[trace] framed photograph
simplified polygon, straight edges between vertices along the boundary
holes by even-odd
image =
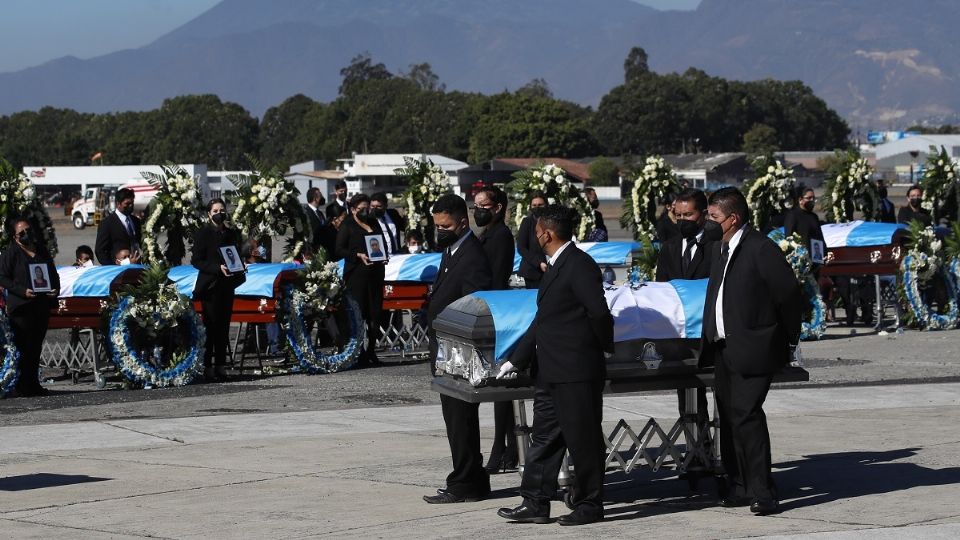
[[[386,245],[383,236],[378,234],[372,235],[365,235],[366,254],[371,262],[383,261],[387,260],[385,245]]]
[[[815,264],[823,264],[825,256],[825,245],[823,241],[816,239],[810,239],[810,251],[811,261]]]
[[[238,252],[235,246],[223,246],[219,248],[224,263],[229,273],[234,273],[243,272],[245,268],[244,264],[240,257]]]
[[[46,264],[29,264],[29,272],[31,283],[31,288],[34,293],[49,292],[52,290],[50,282],[49,270]]]

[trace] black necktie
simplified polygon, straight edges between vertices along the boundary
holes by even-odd
[[[690,264],[692,260],[692,252],[695,245],[696,247],[696,241],[692,239],[687,239],[687,245],[683,253],[681,264],[682,274],[684,278],[687,278]]]
[[[125,221],[125,227],[127,231],[129,236],[131,239],[135,238],[135,232],[131,218],[127,217]]]

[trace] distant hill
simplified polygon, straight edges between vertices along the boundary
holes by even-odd
[[[692,66],[718,76],[747,80],[763,78],[801,79],[851,122],[852,129],[902,127],[916,120],[951,121],[960,117],[960,93],[952,90],[960,61],[951,44],[960,21],[960,2],[945,0],[704,0],[695,12],[659,11],[625,0],[225,0],[200,16],[144,47],[85,60],[67,57],[17,72],[0,74],[0,114],[50,105],[92,112],[155,109],[165,98],[181,94],[212,93],[245,106],[256,116],[297,92],[326,102],[335,98],[340,81],[339,70],[364,50],[396,73],[413,63],[429,62],[447,88],[488,93],[520,87],[536,77],[546,79],[557,97],[595,106],[609,89],[622,82],[622,62],[631,46],[645,47],[655,72],[683,71]]]

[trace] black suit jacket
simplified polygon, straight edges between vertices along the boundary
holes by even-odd
[[[613,319],[605,298],[600,268],[594,260],[575,245],[570,243],[546,273],[540,285],[537,298],[537,313],[531,325],[511,356],[511,362],[520,369],[531,367],[539,380],[550,383],[585,382],[605,379],[606,371],[603,351],[613,352]],[[536,366],[531,366],[535,358]]]
[[[314,249],[322,246],[321,239],[321,230],[325,223],[326,219],[324,209],[318,208],[316,212],[309,204],[305,204],[303,208],[308,218],[311,234],[311,244]]]
[[[348,282],[350,278],[356,271],[365,277],[371,277],[380,281],[382,286],[385,262],[376,262],[367,267],[357,256],[358,253],[367,253],[365,237],[372,234],[383,235],[378,223],[374,220],[367,224],[373,231],[368,232],[356,222],[352,216],[347,216],[342,223],[337,234],[336,243],[336,259],[344,258],[344,280]]]
[[[209,292],[215,285],[224,284],[234,289],[245,281],[245,273],[237,273],[230,276],[225,276],[219,267],[225,262],[218,248],[231,245],[237,248],[239,255],[240,234],[236,229],[225,228],[221,232],[213,223],[208,223],[194,233],[192,246],[191,265],[198,269],[198,275],[194,291],[194,297],[200,299],[206,299]]]
[[[141,236],[141,221],[132,215],[127,218],[132,220],[135,232],[134,238],[130,237],[125,226],[115,212],[111,212],[101,222],[98,228],[95,245],[95,254],[99,263],[103,265],[115,265],[114,253],[119,246],[126,245],[132,249],[135,244],[139,245]]]
[[[385,210],[387,215],[394,224],[396,228],[396,235],[392,234],[387,228],[382,227],[384,236],[389,237],[392,247],[390,254],[399,254],[403,246],[401,243],[402,234],[405,229],[405,221],[395,209],[389,208]],[[386,219],[384,219],[384,224],[386,224]]]
[[[40,303],[52,306],[56,304],[56,298],[43,293],[38,293],[32,298],[26,297],[26,290],[33,288],[32,275],[29,271],[29,264],[43,264],[47,267],[49,278],[48,286],[53,290],[60,290],[60,284],[59,275],[54,265],[53,260],[46,248],[38,246],[32,258],[17,244],[13,241],[0,255],[0,286],[7,291],[6,304],[8,314],[13,314],[22,306]]]
[[[678,279],[696,280],[709,278],[712,258],[706,255],[712,251],[714,242],[702,239],[693,255],[686,276],[682,271],[682,260],[683,252],[682,237],[678,236],[672,238],[663,244],[658,256],[656,275],[656,281],[663,282]]]
[[[442,257],[437,277],[433,285],[427,308],[428,321],[431,326],[431,338],[433,340],[432,323],[442,310],[455,301],[476,291],[489,290],[492,282],[489,261],[481,243],[471,232],[452,256],[445,251]]]
[[[522,278],[537,281],[542,279],[544,275],[540,268],[540,263],[546,263],[546,258],[537,240],[535,229],[535,222],[532,217],[526,216],[522,221],[519,227],[516,244],[517,250],[521,257],[521,262],[518,273]]]
[[[784,231],[787,236],[795,232],[801,236],[803,244],[809,251],[811,245],[809,240],[814,239],[824,241],[822,230],[817,214],[795,207],[785,214],[784,223]]]
[[[492,290],[501,290],[508,289],[509,279],[513,271],[515,248],[513,236],[510,230],[503,222],[499,221],[488,226],[479,237],[490,264],[492,277]]]
[[[731,360],[732,371],[745,375],[767,375],[779,372],[790,360],[789,345],[799,343],[803,306],[800,286],[782,252],[774,242],[748,225],[744,231],[737,249],[731,254],[724,284],[723,313],[726,346],[723,355]],[[715,307],[724,269],[719,262],[721,242],[715,242],[709,255],[715,262],[712,267],[704,309],[701,364],[713,358],[713,345],[707,338],[716,326]]]
[[[933,222],[932,217],[928,211],[922,208],[918,211],[915,211],[908,205],[900,208],[900,209],[897,215],[897,223],[909,225],[911,221],[915,219],[921,222],[925,226],[931,226]]]

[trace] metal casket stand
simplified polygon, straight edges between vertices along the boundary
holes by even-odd
[[[621,418],[604,441],[607,447],[606,468],[628,473],[644,463],[655,472],[665,465],[672,465],[679,474],[684,474],[694,489],[699,476],[720,474],[719,444],[712,444],[720,435],[715,403],[713,417],[704,426],[698,426],[696,388],[713,388],[713,370],[697,368],[699,339],[675,339],[671,340],[634,340],[616,343],[614,354],[607,357],[607,381],[603,392],[611,394],[684,389],[685,413],[665,429],[652,416],[639,430]],[[532,381],[525,373],[512,380],[495,380],[500,364],[493,361],[496,335],[492,317],[485,303],[474,297],[465,297],[447,307],[434,322],[439,344],[437,372],[430,385],[436,392],[471,403],[512,401],[515,413],[521,475],[530,443],[530,430],[525,403],[535,395]],[[774,378],[775,383],[807,381],[810,375],[801,368],[788,367]],[[564,492],[564,501],[569,503],[571,467],[561,467],[559,483]]]

